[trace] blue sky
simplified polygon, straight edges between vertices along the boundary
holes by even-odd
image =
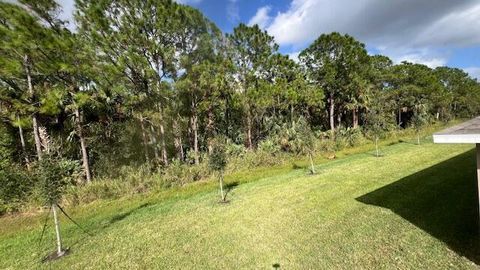
[[[241,22],[248,24],[257,23],[275,37],[282,53],[289,54],[295,59],[299,52],[321,34],[336,31],[350,34],[367,45],[368,51],[372,54],[380,53],[388,56],[398,63],[404,60],[424,64],[433,67],[444,65],[461,68],[480,80],[480,0],[474,0],[309,0],[176,0],[179,2],[193,6],[199,9],[225,32],[231,32],[233,28]],[[64,8],[64,18],[70,18],[73,8],[73,0],[59,0]]]

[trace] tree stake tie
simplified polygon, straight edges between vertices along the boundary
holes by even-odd
[[[86,234],[89,236],[94,236],[91,234],[81,226],[67,214],[64,210],[60,205],[56,204],[56,205],[65,216],[73,223],[79,228]]]

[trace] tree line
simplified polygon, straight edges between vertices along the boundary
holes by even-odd
[[[125,0],[76,0],[74,27],[59,18],[61,7],[54,0],[21,0],[16,4],[0,2],[0,178],[5,188],[15,189],[16,170],[30,171],[46,156],[57,155],[79,161],[83,182],[90,182],[95,176],[106,174],[120,164],[149,164],[156,168],[163,168],[173,162],[199,164],[213,151],[215,138],[221,137],[254,152],[261,142],[288,128],[298,129],[307,150],[311,146],[310,135],[314,131],[327,131],[333,137],[348,129],[357,129],[378,139],[381,133],[388,130],[410,127],[419,128],[428,123],[475,116],[480,112],[480,84],[460,69],[447,67],[430,68],[424,65],[405,62],[396,65],[386,56],[368,54],[364,44],[349,35],[337,33],[322,34],[299,54],[298,61],[282,54],[273,37],[256,25],[239,24],[231,33],[224,33],[197,9],[168,0],[129,1]]]

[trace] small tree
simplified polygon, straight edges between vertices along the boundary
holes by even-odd
[[[78,162],[61,158],[50,153],[45,153],[43,158],[38,163],[37,177],[39,182],[43,197],[47,205],[49,205],[53,213],[57,245],[56,256],[52,256],[52,258],[57,258],[65,255],[66,250],[62,248],[62,244],[60,230],[60,223],[58,217],[57,209],[64,190],[67,185],[72,183],[79,174],[80,169],[79,168]]]
[[[307,121],[302,117],[300,117],[297,122],[294,126],[294,130],[296,131],[296,135],[293,144],[298,152],[303,154],[307,154],[309,158],[310,164],[310,173],[315,174],[316,172],[314,166],[313,160],[313,156],[315,145],[316,139]]]
[[[411,122],[412,127],[414,128],[416,133],[417,139],[417,145],[420,145],[420,131],[423,126],[427,123],[428,123],[428,112],[427,107],[424,103],[419,103],[414,106],[414,111]]]
[[[377,97],[372,100],[372,104],[368,109],[366,116],[365,129],[366,127],[366,136],[370,138],[374,142],[375,146],[376,153],[376,157],[380,157],[379,148],[378,143],[380,138],[382,138],[388,130],[394,126],[393,120],[394,121],[393,117],[387,108],[389,106],[385,103],[383,98],[377,96]]]
[[[221,202],[226,202],[226,195],[223,189],[223,176],[225,168],[227,164],[227,159],[225,143],[225,139],[222,137],[213,140],[212,145],[212,149],[209,158],[209,165],[210,169],[218,174],[219,180],[220,189],[221,197]]]

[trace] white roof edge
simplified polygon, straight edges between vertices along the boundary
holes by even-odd
[[[434,143],[472,143],[477,144],[475,143],[480,143],[480,134],[440,134],[436,133],[438,134],[433,134],[433,139]]]

